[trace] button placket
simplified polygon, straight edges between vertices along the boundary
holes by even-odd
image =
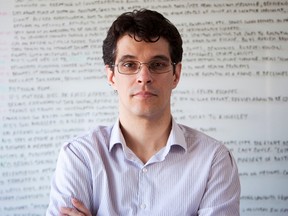
[[[147,186],[148,188],[147,181],[146,177],[147,179],[146,173],[147,175],[148,169],[145,167],[144,167],[140,170],[139,175],[139,188],[139,205],[140,211],[145,211],[143,210],[147,209],[147,204],[145,199],[147,198]]]
[[[146,204],[144,203],[143,202],[140,206],[141,209],[145,209],[146,208]]]

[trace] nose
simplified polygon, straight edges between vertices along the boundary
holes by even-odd
[[[152,80],[151,73],[150,73],[148,64],[142,63],[140,66],[139,73],[138,71],[137,81],[138,83],[142,83],[147,84],[152,82]]]

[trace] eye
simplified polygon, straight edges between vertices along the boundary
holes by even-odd
[[[149,65],[152,70],[160,70],[167,69],[169,67],[169,63],[165,61],[151,61]]]
[[[121,68],[122,67],[126,69],[132,69],[130,70],[134,69],[137,69],[138,67],[138,63],[133,61],[126,61],[128,62],[124,62],[121,64]]]

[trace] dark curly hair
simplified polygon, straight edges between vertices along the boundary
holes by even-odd
[[[172,62],[176,63],[181,62],[182,58],[183,51],[182,44],[182,39],[180,34],[175,26],[167,19],[161,14],[155,11],[144,9],[139,10],[135,10],[132,12],[128,12],[124,13],[117,18],[113,23],[107,33],[107,37],[104,39],[102,48],[104,64],[109,65],[112,70],[115,62],[116,56],[116,46],[118,39],[124,35],[124,34],[128,34],[132,37],[137,41],[154,42],[158,41],[160,37],[164,38],[169,42],[170,55]]]

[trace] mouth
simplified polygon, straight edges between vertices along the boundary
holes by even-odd
[[[142,99],[146,99],[157,96],[158,95],[153,92],[149,91],[140,91],[138,92],[137,92],[131,95],[134,97],[136,97]]]

